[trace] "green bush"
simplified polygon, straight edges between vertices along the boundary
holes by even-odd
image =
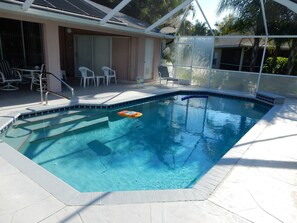
[[[287,74],[287,72],[288,58],[284,57],[277,57],[276,63],[274,66],[273,61],[273,57],[268,57],[266,60],[264,65],[263,66],[263,73],[280,74]],[[293,69],[291,75],[297,75],[297,60],[295,60],[294,68]]]

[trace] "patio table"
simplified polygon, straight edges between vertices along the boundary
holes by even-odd
[[[39,72],[40,70],[32,68],[12,68],[21,72],[22,77],[26,77],[24,78],[30,79],[31,83],[31,89],[32,91],[32,86],[34,82],[35,78],[36,80],[34,73]]]

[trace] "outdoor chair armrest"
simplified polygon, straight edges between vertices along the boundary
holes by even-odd
[[[16,75],[16,77],[17,75],[22,82],[22,76],[20,71],[16,69],[12,68],[12,73],[13,71]]]
[[[110,68],[110,72],[114,74],[113,75],[117,72],[116,71]]]

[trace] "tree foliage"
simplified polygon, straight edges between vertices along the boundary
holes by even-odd
[[[221,22],[215,24],[216,28],[217,28],[216,33],[216,35],[221,35],[236,34],[238,32],[238,28],[236,27],[237,17],[231,14],[230,14],[226,16],[225,16]]]
[[[247,34],[258,35],[265,34],[263,19],[260,2],[259,0],[244,0],[246,1],[238,0],[222,0],[219,2],[218,9],[218,14],[222,13],[222,12],[230,10],[236,19],[234,22],[234,26],[233,27],[234,29],[242,34]]]
[[[210,30],[205,22],[202,22],[198,20],[195,21],[194,24],[191,22],[187,20],[185,20],[181,26],[178,34],[180,35],[187,36],[207,36],[212,35]]]
[[[266,2],[265,7],[267,11],[267,23],[268,29],[270,34],[277,35],[295,35],[297,28],[297,14],[292,11],[286,7],[280,5],[273,1],[270,0]],[[288,75],[292,74],[294,66],[296,66],[295,60],[297,53],[297,38],[289,39],[282,38],[280,39],[274,39],[275,44],[276,48],[274,54],[273,64],[277,65],[276,60],[281,47],[283,45],[286,43],[289,45],[289,53],[286,72]]]
[[[237,33],[245,34],[260,35],[265,33],[263,21],[263,17],[261,11],[261,6],[259,0],[244,0],[246,1],[238,0],[221,0],[218,7],[218,12],[219,14],[224,11],[229,10],[233,11],[235,17],[235,21],[233,21],[233,30],[239,32]],[[253,42],[251,59],[250,60],[250,71],[254,71],[258,55],[260,39],[256,37]]]
[[[123,8],[121,12],[122,12],[132,17],[148,23],[151,24],[161,18],[169,12],[171,11],[183,2],[183,0],[144,0],[146,1],[140,0],[133,0]],[[97,3],[108,7],[113,8],[121,2],[121,0],[92,0],[92,1]]]
[[[278,57],[276,58],[276,62],[274,62],[274,58],[272,57],[268,57],[265,62],[265,63],[263,67],[263,71],[264,73],[279,74],[287,74],[288,60],[288,58],[286,57]],[[293,69],[291,73],[291,75],[297,75],[297,70],[295,69]],[[297,67],[297,60],[295,60],[294,63],[295,67]]]
[[[219,29],[214,33],[217,35],[240,34],[247,35],[265,35],[264,23],[261,8],[261,0],[220,0],[217,12],[219,14],[225,11],[230,11],[231,13],[215,26]],[[183,2],[183,0],[148,0],[144,1],[140,0],[133,0],[123,8],[121,12],[140,20],[151,24],[158,20]],[[295,35],[297,28],[297,14],[272,0],[264,0],[268,28],[269,32],[274,35]],[[274,39],[275,48],[272,63],[276,65],[276,61],[282,45],[287,42],[290,46],[287,66],[287,73],[290,75],[293,69],[297,51],[297,38],[289,39],[281,39]],[[194,24],[186,20],[182,25],[179,34],[191,36],[196,35],[210,35],[210,31],[205,23],[197,21]],[[252,47],[252,54],[250,60],[250,71],[254,71],[255,66],[257,59],[259,50],[260,38],[255,38]],[[91,0],[95,2],[108,7],[113,8],[121,2],[121,0]],[[169,24],[164,24],[165,26]],[[184,11],[179,12],[183,13]]]
[[[238,0],[221,0],[218,9],[218,13],[228,10],[230,10],[234,13],[234,17],[226,18],[216,26],[220,29],[218,33],[222,35],[238,33],[243,34],[261,35],[265,34],[263,17],[259,0],[248,0],[244,1]],[[297,28],[297,17],[296,13],[272,0],[266,0],[264,3],[265,11],[267,19],[268,33],[274,35],[295,35]],[[297,52],[297,38],[291,39],[274,39],[271,43],[275,44],[275,49],[273,58],[270,64],[277,66],[277,57],[282,45],[285,43],[289,43],[290,47],[286,73],[291,74],[294,66],[294,63]],[[260,39],[255,37],[252,52],[250,67],[250,71],[253,71],[258,54]]]

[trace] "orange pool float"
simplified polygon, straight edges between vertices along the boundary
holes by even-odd
[[[134,111],[125,110],[118,112],[118,115],[125,117],[133,118],[137,118],[142,116],[142,113],[140,112]]]

